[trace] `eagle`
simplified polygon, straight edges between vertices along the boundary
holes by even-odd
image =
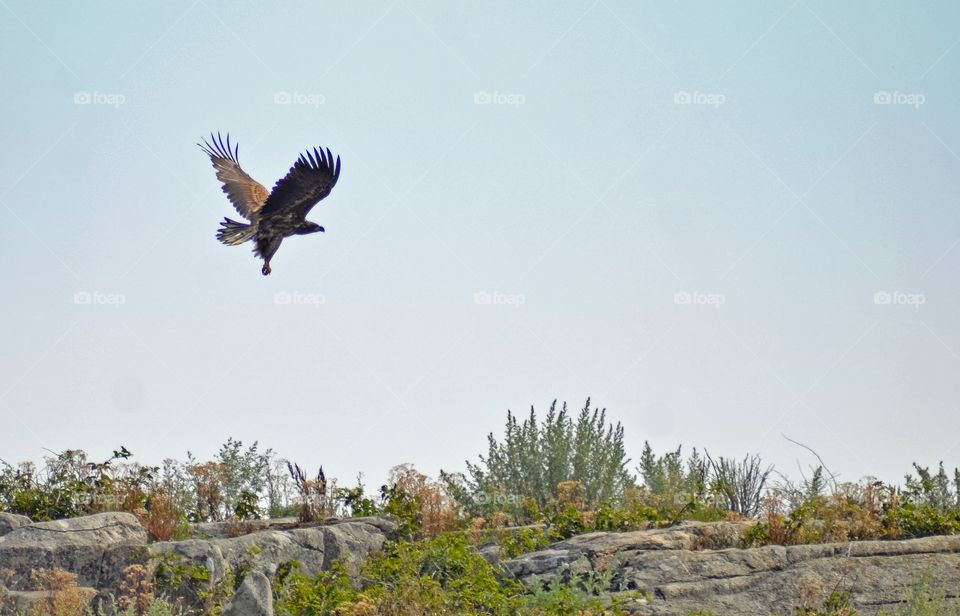
[[[229,134],[223,139],[219,133],[215,136],[211,133],[209,142],[205,139],[197,144],[210,158],[223,191],[241,216],[248,220],[248,225],[225,217],[215,237],[224,244],[234,246],[249,241],[254,241],[254,253],[265,261],[261,270],[264,276],[271,274],[270,262],[284,239],[293,235],[303,235],[325,231],[324,227],[305,219],[307,214],[317,203],[328,195],[337,182],[340,172],[340,157],[334,158],[330,149],[317,148],[300,155],[285,177],[279,179],[271,192],[253,179],[241,168],[238,159],[238,144],[231,144]]]

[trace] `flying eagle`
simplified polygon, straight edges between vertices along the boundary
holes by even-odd
[[[219,132],[215,138],[211,132],[210,143],[205,140],[199,145],[210,158],[218,178],[223,184],[222,189],[239,214],[248,220],[248,225],[225,217],[216,236],[224,244],[234,246],[252,239],[255,244],[254,253],[265,261],[261,273],[268,276],[271,272],[270,262],[284,238],[294,235],[302,235],[325,231],[322,226],[306,220],[306,216],[315,205],[329,194],[339,178],[340,170],[340,157],[335,160],[329,149],[316,148],[299,157],[286,176],[279,180],[271,192],[251,178],[241,167],[238,161],[238,145],[231,146],[229,134],[224,141]]]

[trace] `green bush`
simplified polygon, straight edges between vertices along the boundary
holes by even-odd
[[[530,510],[542,510],[558,499],[557,485],[564,482],[578,482],[582,487],[585,501],[588,507],[604,501],[615,501],[622,498],[625,489],[634,485],[635,478],[628,470],[622,425],[607,424],[605,409],[592,409],[589,398],[576,418],[571,417],[565,402],[557,411],[557,401],[552,403],[543,420],[539,421],[532,407],[527,419],[521,423],[513,413],[508,411],[503,441],[498,441],[491,433],[488,437],[488,454],[480,457],[478,464],[467,462],[467,476],[444,474],[452,492],[471,515],[485,516],[497,511],[506,511],[518,521],[531,521]],[[527,499],[533,500],[532,508]]]
[[[48,520],[81,516],[108,510],[121,509],[131,511],[145,504],[148,487],[157,469],[134,464],[117,464],[132,455],[124,446],[103,462],[91,462],[86,453],[80,450],[66,450],[52,457],[45,457],[43,469],[38,469],[31,463],[23,463],[15,467],[4,462],[0,471],[0,510],[21,514],[36,520]]]
[[[382,553],[371,557],[360,569],[361,589],[353,586],[345,568],[341,564],[313,578],[295,572],[288,574],[276,590],[276,613],[281,616],[388,616],[461,614],[466,615],[501,615],[564,616],[570,614],[624,614],[618,603],[605,602],[598,596],[609,589],[609,580],[598,577],[580,581],[576,587],[557,580],[542,587],[529,591],[477,554],[466,537],[458,533],[450,533],[433,539],[389,543]]]

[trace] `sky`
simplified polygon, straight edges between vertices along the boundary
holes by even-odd
[[[559,399],[578,409],[588,397],[625,428],[628,451],[636,461],[646,440],[659,452],[681,445],[728,457],[754,453],[793,476],[817,461],[785,436],[812,447],[841,479],[900,479],[911,463],[960,465],[960,297],[956,272],[960,263],[960,7],[955,2],[773,1],[763,3],[600,0],[466,3],[395,0],[350,3],[181,0],[158,3],[0,1],[0,229],[3,333],[0,345],[0,458],[12,463],[78,447],[101,459],[123,444],[142,462],[213,454],[228,437],[273,447],[278,454],[348,482],[361,471],[375,487],[395,464],[410,463],[428,474],[460,470],[485,450],[487,432],[501,433],[508,408],[523,413]],[[234,214],[197,142],[212,131],[229,132],[245,171],[270,188],[306,147],[327,146],[343,160],[339,184],[308,216],[327,232],[285,240],[266,278],[248,247],[224,247],[213,238],[220,219]]]

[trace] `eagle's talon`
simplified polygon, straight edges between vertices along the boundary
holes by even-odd
[[[272,271],[270,267],[269,263],[265,263],[261,270],[263,275],[265,276],[270,275],[271,271]]]

